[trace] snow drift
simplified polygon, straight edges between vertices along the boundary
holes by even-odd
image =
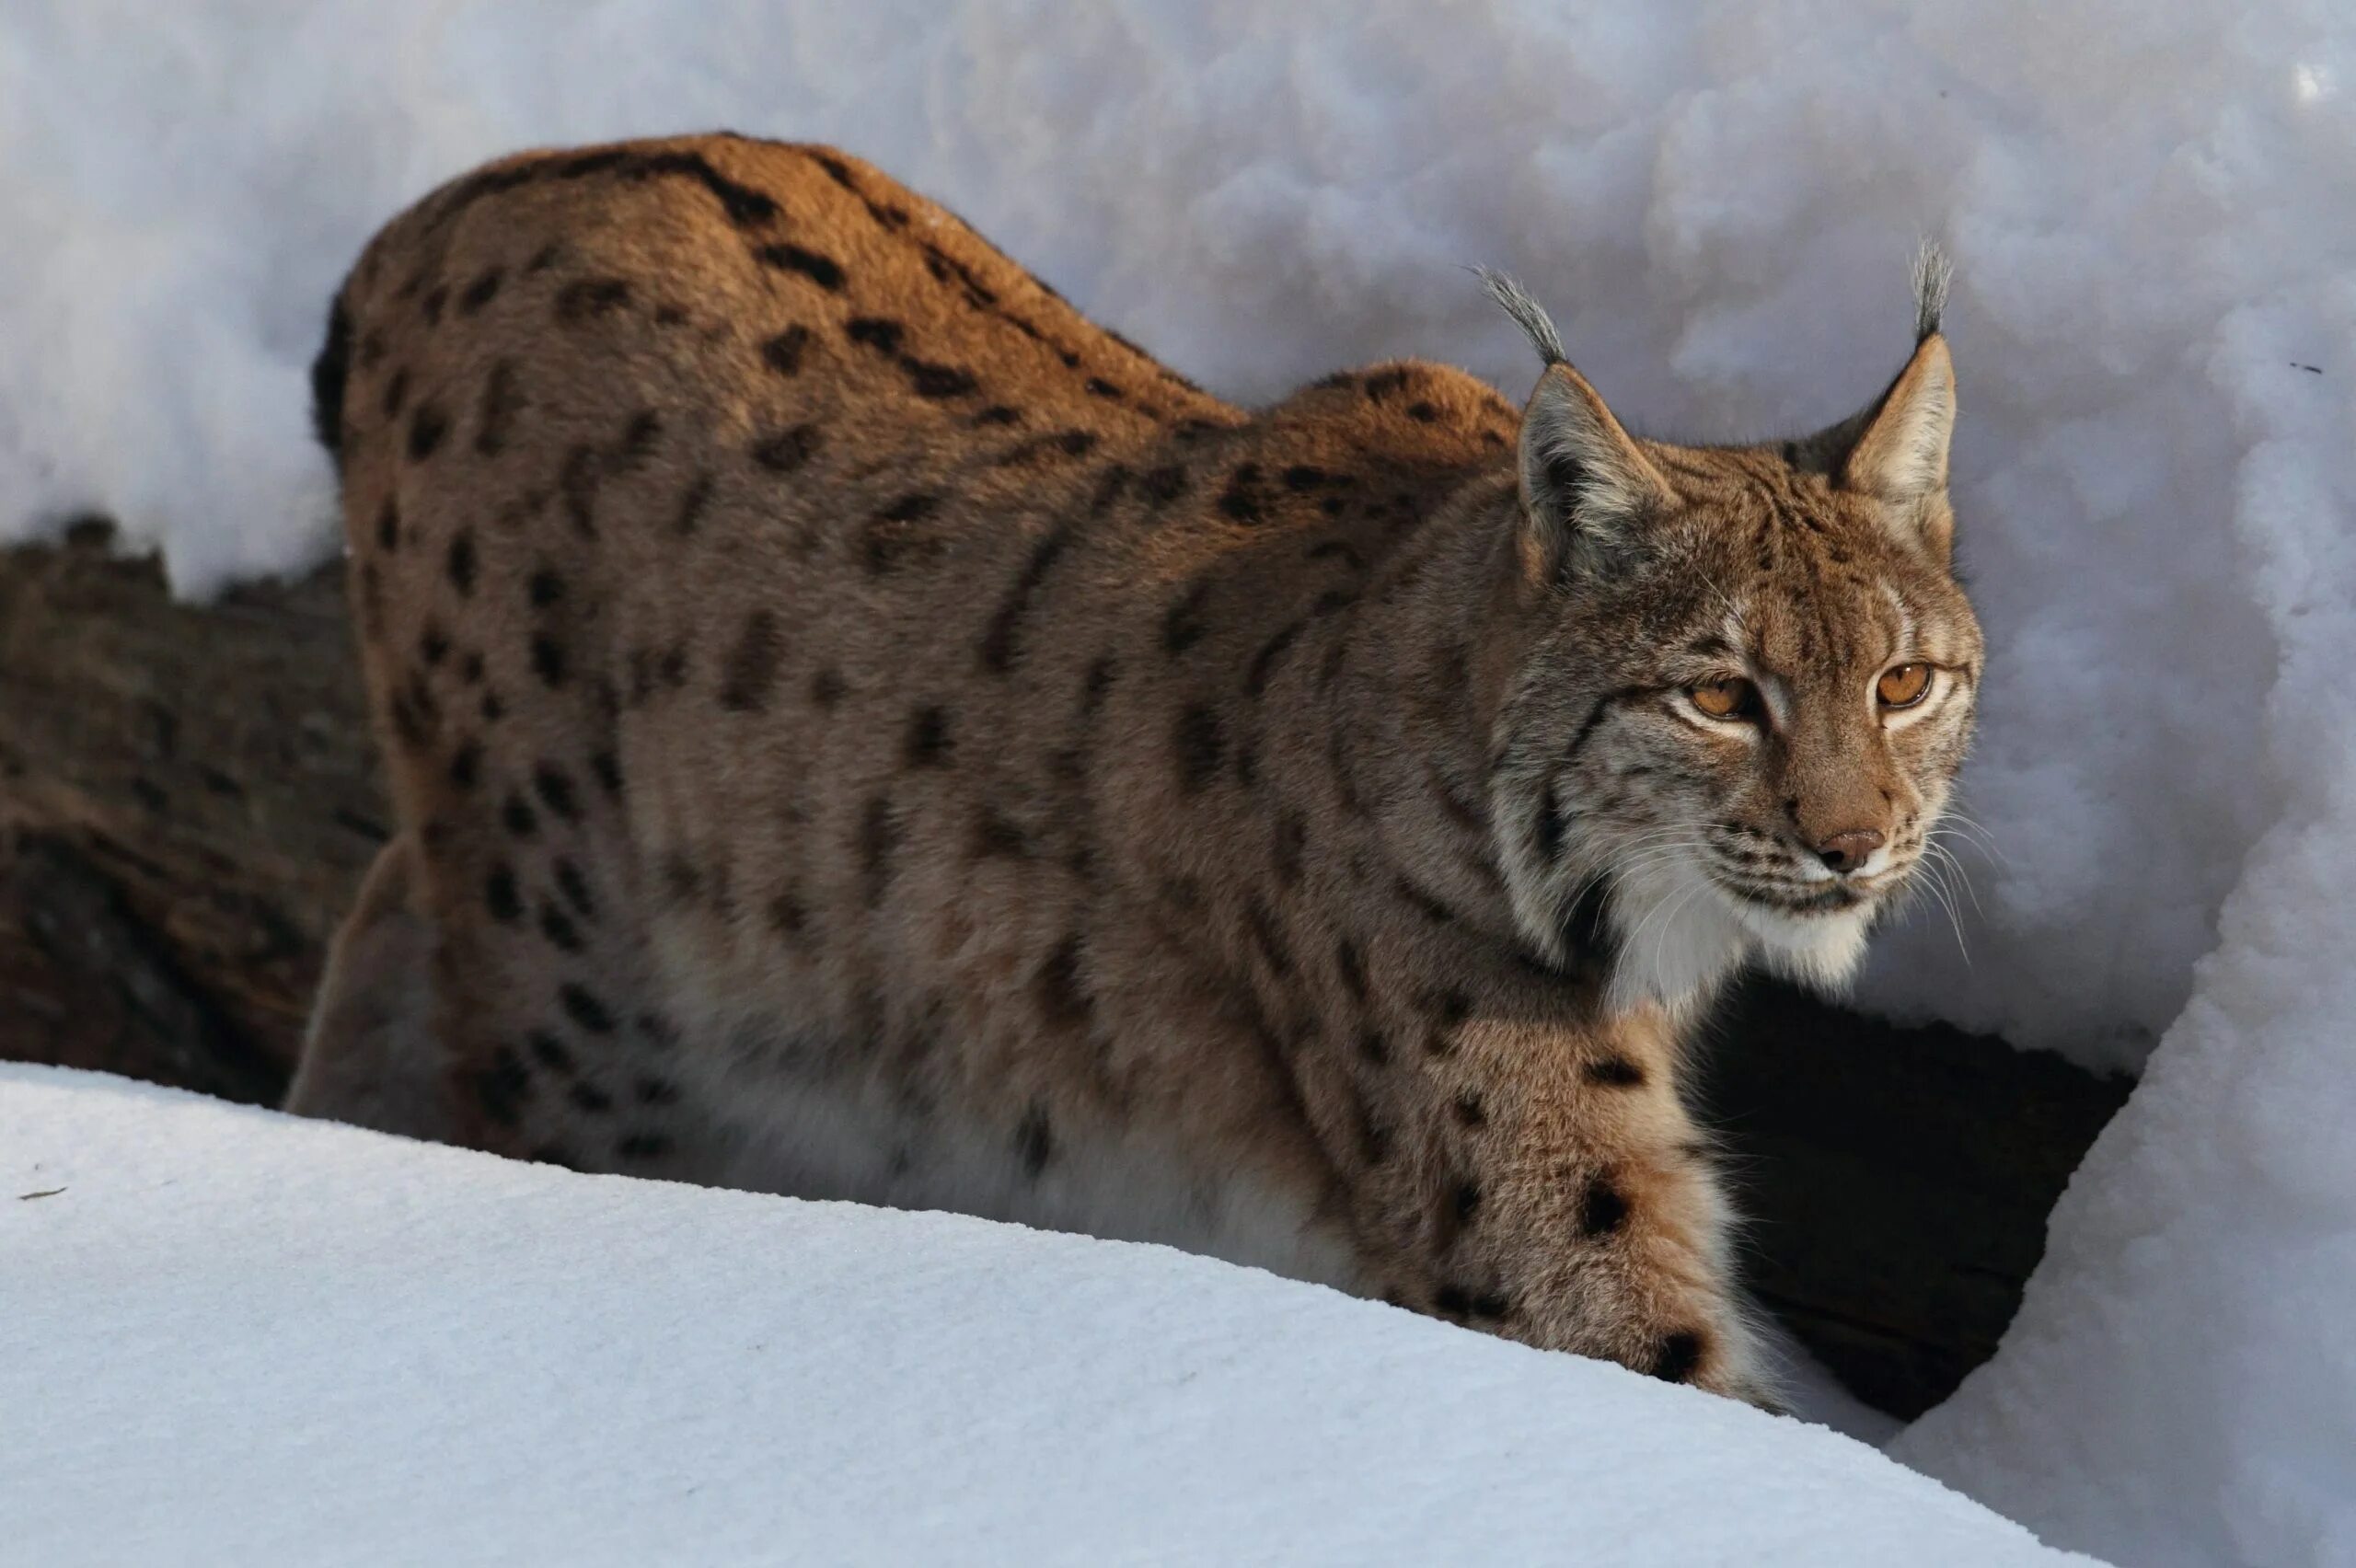
[[[1961,536],[1992,650],[1967,808],[2003,852],[1982,859],[1958,828],[1979,898],[1958,909],[1971,967],[1935,909],[1883,941],[1869,997],[2131,1066],[2165,1029],[2149,1078],[2056,1217],[2053,1251],[2008,1350],[1903,1451],[2069,1539],[2143,1562],[2356,1560],[2355,1150],[2346,1020],[2356,1017],[2356,682],[2350,515],[2356,493],[2356,19],[2323,0],[2139,6],[1778,0],[1642,6],[1355,0],[1274,6],[1127,0],[1079,8],[1008,0],[779,7],[732,0],[375,5],[19,0],[0,36],[0,536],[101,507],[163,550],[182,591],[314,562],[332,547],[325,467],[304,444],[302,374],[327,294],[368,231],[431,183],[512,146],[707,126],[841,142],[943,199],[1092,311],[1214,386],[1253,399],[1345,362],[1410,352],[1468,363],[1519,395],[1530,367],[1460,263],[1508,266],[1552,305],[1582,366],[1638,425],[1699,438],[1813,428],[1879,385],[1905,352],[1904,259],[1920,234],[1944,236],[1960,267],[1949,323],[1965,409],[1956,457]]]
[[[893,1562],[1420,1562],[1576,1560],[1620,1564],[2003,1565],[2081,1562],[1851,1440],[1597,1362],[1532,1351],[1397,1310],[1157,1248],[1060,1237],[991,1223],[567,1173],[237,1107],[92,1075],[0,1066],[0,1507],[11,1560],[45,1564]]]

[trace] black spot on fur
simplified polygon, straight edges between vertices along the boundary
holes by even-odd
[[[592,754],[589,762],[592,774],[606,795],[611,798],[618,799],[623,792],[624,783],[617,755],[609,749],[602,749]]]
[[[1053,1136],[1051,1124],[1044,1106],[1034,1103],[1026,1113],[1018,1126],[1015,1138],[1017,1151],[1025,1177],[1035,1181],[1044,1171],[1053,1156]]]
[[[569,1019],[585,1032],[600,1036],[611,1034],[616,1027],[612,1013],[600,998],[577,983],[567,982],[559,987],[560,1005]]]
[[[375,536],[379,548],[388,553],[398,551],[400,536],[398,511],[394,499],[388,495],[383,502],[378,514]]]
[[[993,808],[985,807],[976,820],[973,836],[973,853],[977,858],[1000,857],[1011,859],[1026,859],[1032,855],[1033,849],[1026,834],[1020,825]]]
[[[1478,1182],[1469,1177],[1457,1182],[1449,1199],[1458,1227],[1469,1226],[1476,1217],[1483,1203],[1484,1192]]]
[[[451,538],[445,554],[445,569],[449,582],[462,597],[470,595],[477,579],[478,560],[474,534],[470,528],[461,528]]]
[[[910,768],[930,768],[950,767],[953,744],[947,710],[937,705],[929,705],[916,710],[910,717],[904,745],[904,761]]]
[[[901,322],[888,318],[861,317],[851,318],[845,326],[846,336],[853,342],[888,355],[897,354],[905,339],[906,329]]]
[[[755,251],[756,259],[765,266],[807,277],[827,292],[839,292],[845,284],[846,275],[842,267],[829,258],[791,244],[770,244]]]
[[[1103,378],[1091,376],[1084,383],[1085,389],[1090,395],[1111,400],[1120,400],[1126,396],[1119,387]]]
[[[768,471],[781,474],[794,472],[807,464],[815,454],[820,444],[821,432],[815,424],[804,422],[762,438],[750,449],[754,461]]]
[[[554,311],[560,321],[572,324],[607,316],[627,306],[630,301],[631,290],[629,282],[617,278],[584,278],[567,283],[557,293]]]
[[[1593,1239],[1613,1233],[1626,1222],[1630,1206],[1623,1194],[1607,1177],[1599,1174],[1589,1178],[1580,1194],[1577,1223],[1583,1236]]]
[[[687,178],[703,186],[720,203],[727,218],[738,227],[750,227],[776,218],[779,205],[769,196],[722,175],[701,155],[688,151],[627,156],[616,167],[625,179],[641,180],[664,177]]]
[[[709,472],[700,472],[682,494],[673,520],[672,532],[677,537],[689,537],[699,529],[713,498],[716,482],[713,475]]]
[[[1483,1097],[1475,1090],[1466,1090],[1460,1092],[1453,1102],[1452,1108],[1459,1124],[1467,1128],[1477,1128],[1486,1124],[1487,1115]]]
[[[522,905],[514,874],[511,867],[502,864],[494,867],[487,876],[485,886],[485,906],[493,918],[503,924],[514,924],[522,917]]]
[[[641,1131],[629,1134],[618,1140],[615,1146],[616,1155],[626,1161],[636,1162],[651,1161],[665,1156],[673,1147],[671,1138],[660,1133]]]
[[[769,926],[780,936],[789,939],[798,938],[806,928],[808,917],[807,909],[797,891],[790,888],[774,895],[765,908]]]
[[[785,645],[779,617],[774,611],[765,608],[755,610],[747,618],[723,664],[719,698],[722,708],[733,712],[757,712],[765,709],[777,680]]]
[[[1583,1075],[1588,1082],[1603,1086],[1627,1088],[1642,1087],[1646,1081],[1645,1071],[1638,1064],[1623,1055],[1611,1055],[1588,1061],[1583,1069]]]
[[[1293,963],[1291,954],[1271,911],[1260,898],[1253,896],[1247,901],[1245,912],[1247,928],[1254,946],[1272,976],[1280,980],[1290,975]]]
[[[502,820],[506,830],[511,836],[521,838],[532,836],[537,829],[537,815],[529,805],[520,795],[512,793],[506,799],[502,810]]]
[[[1459,1320],[1469,1317],[1471,1309],[1472,1293],[1460,1286],[1444,1286],[1436,1290],[1433,1297],[1434,1310],[1438,1315]]]
[[[570,1075],[578,1069],[572,1051],[556,1036],[545,1030],[533,1030],[526,1034],[526,1044],[532,1055],[545,1067],[559,1074]]]
[[[1022,416],[1017,409],[1002,404],[995,404],[982,409],[972,417],[971,423],[976,426],[1003,425],[1012,425],[1020,422]]]
[[[809,690],[811,700],[821,709],[831,709],[838,706],[848,692],[847,682],[839,671],[831,665],[818,669],[812,676]]]
[[[569,823],[579,821],[580,811],[577,796],[570,777],[558,767],[544,762],[536,768],[534,778],[536,790],[545,807],[558,817]]]
[[[529,647],[531,667],[543,684],[552,688],[563,685],[568,672],[567,661],[562,646],[548,635],[542,634],[533,636]]]
[[[903,358],[901,366],[908,377],[912,390],[919,397],[930,399],[946,399],[971,395],[977,390],[978,383],[971,373],[964,369],[910,358]]]
[[[1345,990],[1354,1001],[1362,1004],[1369,998],[1369,984],[1361,955],[1355,942],[1345,937],[1336,942],[1334,953],[1334,963],[1337,975]]]
[[[1394,886],[1399,896],[1435,926],[1451,926],[1457,923],[1457,917],[1449,907],[1406,877],[1397,878]]]
[[[411,416],[408,435],[408,454],[412,461],[424,461],[433,455],[448,433],[449,417],[436,405],[429,402],[419,404]]]
[[[475,449],[479,456],[495,456],[504,450],[524,405],[519,369],[513,360],[502,359],[495,363],[486,376],[478,408]]]
[[[767,340],[762,347],[762,359],[768,369],[780,375],[791,376],[798,374],[802,368],[813,336],[808,328],[797,323]]]
[[[1705,1344],[1702,1335],[1691,1331],[1681,1331],[1666,1335],[1647,1370],[1650,1375],[1663,1380],[1677,1383],[1689,1382],[1698,1371],[1704,1355]]]
[[[1248,669],[1244,689],[1247,696],[1256,700],[1264,696],[1276,664],[1307,626],[1306,618],[1297,618],[1278,629],[1256,652]]]
[[[513,1129],[520,1124],[522,1104],[529,1098],[532,1086],[529,1070],[511,1046],[498,1046],[489,1065],[472,1075],[477,1102],[485,1117],[499,1127]]]
[[[1184,493],[1188,482],[1187,473],[1182,466],[1167,465],[1147,471],[1139,479],[1139,490],[1150,503],[1157,507],[1166,505]]]
[[[1201,614],[1210,594],[1210,583],[1199,581],[1164,614],[1162,639],[1164,649],[1173,658],[1181,655],[1201,640],[1207,628]]]
[[[539,927],[546,939],[560,951],[570,954],[582,952],[584,944],[577,926],[563,911],[553,905],[543,905],[539,916]]]
[[[445,284],[437,283],[421,299],[421,312],[428,327],[438,326],[448,302],[449,291]]]
[[[459,745],[453,754],[448,769],[448,776],[452,784],[461,790],[471,790],[479,780],[484,750],[479,743],[468,738]]]
[[[573,1083],[568,1095],[575,1108],[591,1114],[606,1114],[613,1109],[613,1099],[606,1091],[586,1081]]]
[[[1022,619],[1054,565],[1068,547],[1073,536],[1068,524],[1060,525],[1042,536],[1034,547],[1022,571],[995,610],[979,649],[984,668],[995,674],[1004,674],[1011,668],[1018,652],[1018,639]]]
[[[559,476],[559,489],[562,495],[565,513],[575,532],[584,538],[595,537],[595,500],[602,482],[603,463],[595,449],[586,444],[576,444],[569,450]]]
[[[1406,411],[1410,418],[1419,422],[1431,423],[1438,419],[1438,411],[1435,406],[1427,401],[1419,400],[1410,405]]]
[[[502,273],[499,268],[491,268],[478,275],[460,294],[458,302],[459,314],[468,316],[478,313],[497,295],[502,282]]]
[[[561,577],[552,570],[543,567],[535,571],[526,581],[527,596],[531,605],[537,609],[555,604],[564,596],[564,585]]]
[[[1307,824],[1298,813],[1287,810],[1279,813],[1272,838],[1272,864],[1280,881],[1288,886],[1298,885],[1303,871],[1303,860],[1307,841]]]
[[[1264,518],[1264,503],[1258,490],[1260,469],[1256,464],[1243,463],[1233,471],[1218,504],[1221,513],[1239,523],[1256,524]]]
[[[1201,791],[1218,775],[1224,759],[1226,744],[1223,725],[1217,712],[1206,706],[1195,703],[1181,710],[1172,736],[1180,790],[1190,794]]]

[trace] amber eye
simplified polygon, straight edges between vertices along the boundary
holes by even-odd
[[[1926,663],[1913,663],[1894,667],[1883,674],[1877,683],[1877,695],[1883,707],[1894,709],[1908,708],[1919,703],[1928,692],[1931,682],[1931,667]]]
[[[1710,718],[1727,720],[1752,718],[1761,710],[1762,705],[1756,686],[1740,676],[1728,676],[1695,684],[1687,688],[1687,695],[1697,709]]]

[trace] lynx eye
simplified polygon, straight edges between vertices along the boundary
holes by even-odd
[[[1687,696],[1695,708],[1704,715],[1718,720],[1751,719],[1763,709],[1758,688],[1750,680],[1738,676],[1728,676],[1694,684],[1687,688]]]
[[[1893,709],[1908,708],[1921,702],[1930,688],[1932,668],[1926,663],[1913,663],[1894,667],[1883,674],[1877,683],[1877,695],[1883,707]]]

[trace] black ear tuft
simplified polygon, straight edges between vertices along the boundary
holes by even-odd
[[[1484,266],[1472,269],[1482,281],[1487,293],[1524,331],[1546,366],[1567,362],[1558,331],[1545,309],[1510,277]]]
[[[1941,332],[1941,323],[1954,273],[1952,261],[1935,243],[1925,238],[1919,247],[1911,269],[1911,282],[1915,305],[1917,344]]]

